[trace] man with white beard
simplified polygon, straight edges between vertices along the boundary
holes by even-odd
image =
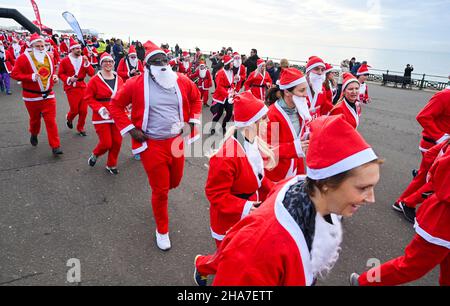
[[[323,115],[327,115],[333,107],[332,103],[327,100],[326,95],[323,84],[326,77],[325,68],[326,70],[324,61],[320,58],[316,56],[309,57],[306,67],[306,78],[309,86],[307,88],[307,99],[310,109],[311,116],[313,120]]]
[[[234,51],[233,56],[233,66],[234,80],[236,93],[239,93],[246,79],[247,74],[247,70],[245,66],[242,63],[242,59],[240,54]]]
[[[208,107],[209,90],[212,86],[212,79],[211,74],[209,70],[204,61],[200,61],[198,69],[191,75],[190,74],[190,78],[196,82],[199,90],[201,94],[201,98],[205,107]]]
[[[166,251],[172,247],[169,236],[168,197],[169,190],[177,187],[181,183],[184,167],[184,151],[183,138],[190,131],[195,131],[194,125],[200,125],[201,103],[200,94],[194,83],[183,74],[173,72],[169,65],[169,61],[164,51],[149,40],[144,46],[146,50],[146,55],[144,61],[146,66],[144,73],[128,80],[111,101],[110,114],[122,135],[129,133],[132,138],[132,154],[139,154],[144,168],[147,174],[152,193],[152,206],[156,224],[156,242],[159,249]],[[125,108],[131,104],[131,119],[126,115]],[[195,132],[191,132],[189,142],[195,140]]]
[[[67,57],[70,51],[70,41],[69,36],[64,34],[63,36],[62,34],[62,40],[60,44],[60,54],[62,58]]]
[[[144,68],[142,62],[137,58],[137,54],[136,49],[134,45],[131,45],[128,55],[120,60],[117,70],[118,75],[122,78],[125,83],[129,78],[139,75],[144,72]]]
[[[182,61],[178,66],[178,72],[187,75],[191,74],[192,64],[190,61],[190,54],[186,51],[185,50],[182,54]]]
[[[31,135],[30,141],[33,146],[37,146],[41,123],[41,117],[43,118],[46,126],[49,144],[55,157],[63,153],[60,148],[60,142],[56,120],[56,102],[55,95],[52,89],[55,83],[58,79],[52,59],[45,50],[44,39],[36,33],[31,36],[30,43],[34,51],[22,53],[17,60],[11,75],[12,78],[22,82],[23,91],[22,95],[30,118],[30,126],[29,130]]]

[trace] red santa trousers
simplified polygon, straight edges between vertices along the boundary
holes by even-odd
[[[152,192],[151,202],[158,233],[165,234],[169,232],[168,201],[169,190],[178,187],[182,179],[184,168],[184,145],[181,137],[176,137],[165,140],[155,140],[151,139],[147,140],[148,149],[140,153],[141,160],[148,177],[149,182]]]
[[[207,90],[199,89],[199,90],[201,94],[201,98],[203,102],[203,105],[207,105],[208,100],[209,96],[209,90]]]
[[[120,152],[122,141],[122,137],[120,133],[115,124],[109,123],[104,124],[98,124],[94,125],[97,134],[99,138],[99,142],[93,152],[94,156],[100,156],[108,152],[107,167],[116,167],[118,162],[118,157]]]
[[[66,92],[70,108],[70,109],[67,115],[67,120],[72,121],[77,115],[79,116],[77,126],[77,130],[80,132],[84,131],[84,128],[88,111],[88,105],[84,98],[85,88],[74,88],[67,92]]]
[[[214,275],[216,274],[218,266],[217,255],[217,251],[216,254],[208,255],[202,255],[197,258],[195,264],[198,273],[203,276]],[[219,245],[217,245],[218,250],[219,249]]]
[[[374,268],[362,274],[359,279],[360,286],[394,286],[410,282],[418,279],[435,268],[438,265],[440,265],[440,276],[439,283],[443,286],[450,286],[450,249],[444,247],[429,243],[416,234],[412,241],[405,250],[405,255],[392,260],[378,267]],[[376,275],[373,271],[373,269],[380,269],[379,278],[380,282],[369,282],[368,274],[372,276]]]
[[[41,101],[25,102],[25,105],[28,111],[29,115],[29,130],[30,134],[34,135],[38,135],[40,133],[41,123],[41,115],[44,120],[47,132],[48,140],[50,147],[54,149],[60,147],[60,142],[56,120],[56,99],[51,98]]]

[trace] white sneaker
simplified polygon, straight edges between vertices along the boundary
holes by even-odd
[[[163,251],[167,251],[171,248],[171,244],[168,233],[163,235],[158,233],[156,230],[156,240],[158,248],[162,250]]]

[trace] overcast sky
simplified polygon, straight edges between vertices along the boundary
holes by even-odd
[[[232,0],[220,1],[198,0],[186,1],[162,0],[140,1],[132,0],[36,0],[39,7],[43,24],[56,29],[67,29],[68,27],[61,15],[66,10],[72,12],[78,20],[82,28],[92,28],[108,34],[116,34],[125,38],[151,39],[158,43],[166,42],[196,45],[205,45],[209,48],[239,44],[246,46],[250,42],[256,46],[289,44],[298,45],[340,46],[368,48],[417,50],[444,52],[450,52],[450,1],[434,0],[421,1],[415,0],[404,1],[384,0],[327,0]],[[31,20],[35,19],[29,0],[0,0],[0,7],[15,8]],[[14,25],[15,23],[2,18],[0,25]]]

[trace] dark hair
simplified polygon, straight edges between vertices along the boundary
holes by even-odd
[[[338,174],[328,178],[318,180],[314,180],[308,177],[305,178],[305,192],[310,196],[314,196],[315,187],[321,191],[325,185],[332,189],[338,189],[342,183],[348,178],[352,176],[354,171],[357,167],[352,169]],[[366,165],[374,163],[380,165],[385,161],[381,159],[376,159],[363,165]]]
[[[255,49],[251,49],[251,51],[252,51],[256,54],[257,54],[257,50]]]
[[[265,99],[266,105],[269,106],[275,103],[279,98],[277,97],[277,93],[280,92],[281,97],[284,99],[285,90],[280,90],[279,85],[275,85],[277,86],[272,87],[267,91]],[[286,89],[286,90],[292,93],[294,91],[295,87],[296,86]]]

